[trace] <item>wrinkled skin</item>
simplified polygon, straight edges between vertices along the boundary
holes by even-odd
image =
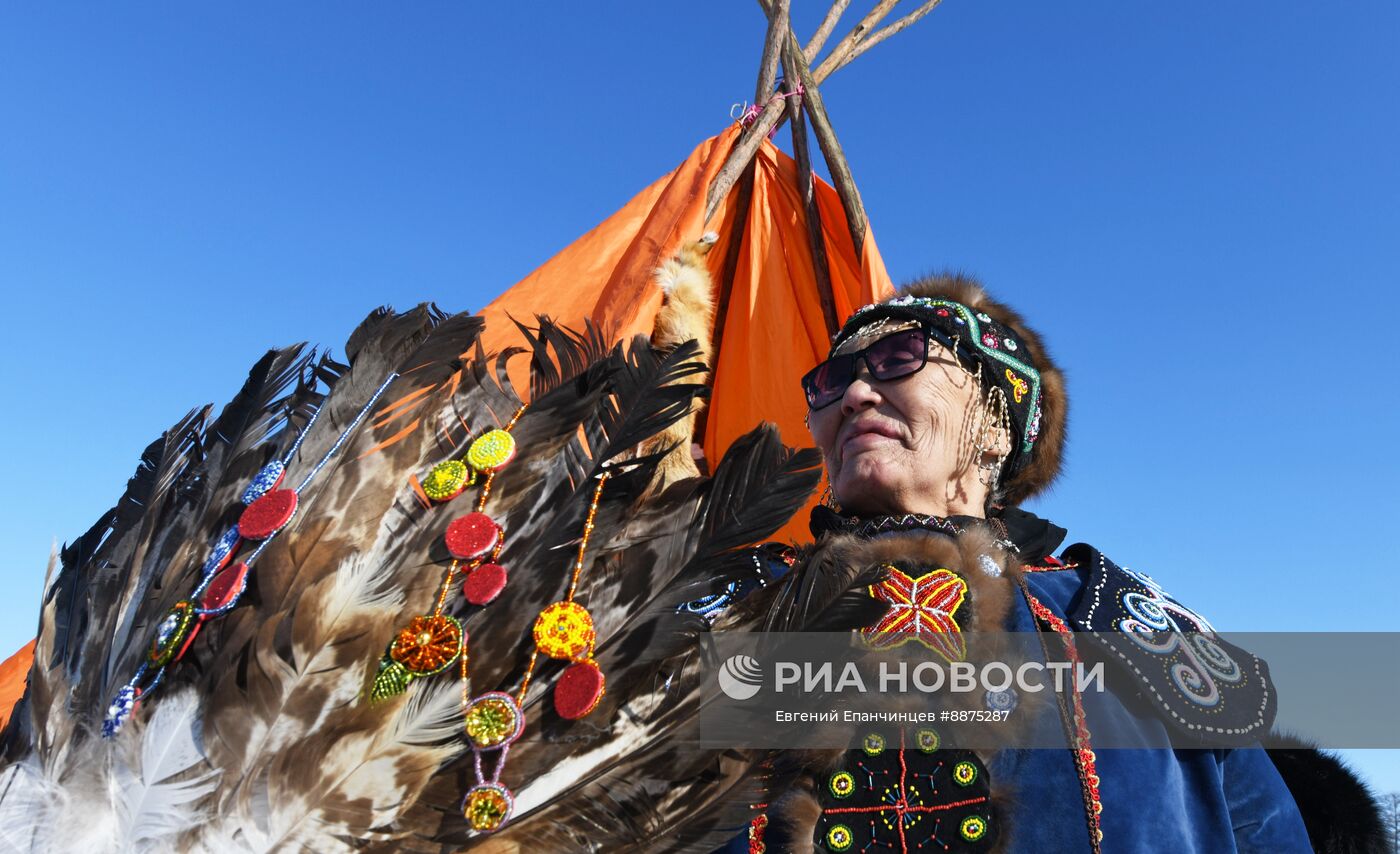
[[[1006,455],[1010,438],[1004,430],[996,430],[986,454],[977,454],[976,443],[983,426],[984,403],[977,379],[958,363],[949,350],[931,341],[925,367],[912,375],[889,381],[874,380],[863,360],[859,363],[856,377],[839,401],[809,413],[809,427],[816,445],[821,450],[834,497],[844,511],[862,516],[889,513],[984,516],[989,490],[978,478],[978,464]],[[848,352],[866,346],[872,339],[856,336],[839,349]]]

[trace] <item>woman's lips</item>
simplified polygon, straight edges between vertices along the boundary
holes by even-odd
[[[881,430],[873,428],[868,428],[855,431],[848,438],[843,441],[841,448],[843,458],[848,457],[852,454],[893,443],[898,445],[899,439]]]

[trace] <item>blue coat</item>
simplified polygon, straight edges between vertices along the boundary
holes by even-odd
[[[1106,852],[1168,851],[1219,854],[1226,852],[1312,852],[1296,803],[1265,751],[1256,745],[1226,749],[1102,749],[1095,752],[1100,783],[1102,850]],[[988,768],[995,785],[1011,787],[1005,808],[1006,850],[1014,852],[1077,852],[1090,850],[1081,789],[1073,755],[1067,750],[1003,750]],[[1085,694],[1089,732],[1105,733],[1112,727],[1120,744],[1125,733],[1138,732],[1146,744],[1166,742],[1167,725],[1149,709],[1128,707],[1115,694]],[[1091,566],[1073,567],[1025,573],[1026,587],[1037,600],[1069,624],[1090,584]],[[1018,596],[1007,618],[1009,631],[1036,631],[1039,627],[1027,600]]]

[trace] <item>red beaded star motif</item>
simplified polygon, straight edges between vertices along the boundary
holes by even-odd
[[[947,569],[940,568],[915,577],[889,565],[887,578],[869,588],[870,595],[891,606],[879,623],[861,631],[865,641],[875,649],[893,649],[911,641],[917,641],[950,662],[965,659],[966,646],[961,629],[955,618],[966,597],[967,583],[959,576]]]

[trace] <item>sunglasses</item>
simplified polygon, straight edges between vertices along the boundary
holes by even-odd
[[[809,408],[815,410],[828,406],[841,398],[855,378],[859,361],[864,360],[872,377],[880,382],[898,379],[917,373],[927,362],[930,337],[951,348],[954,343],[927,325],[890,334],[874,342],[860,350],[826,359],[802,377],[802,384]]]

